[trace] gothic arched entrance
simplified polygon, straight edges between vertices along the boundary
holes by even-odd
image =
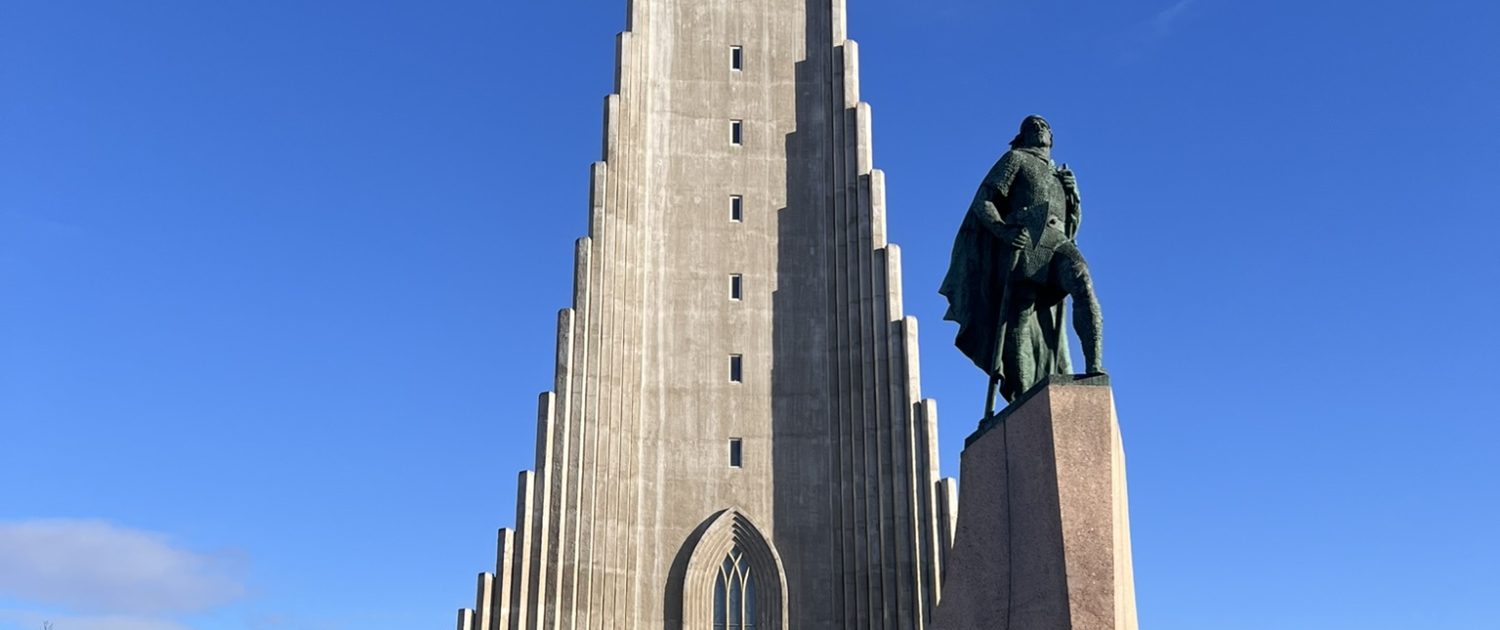
[[[787,586],[782,562],[773,545],[751,521],[737,510],[731,508],[718,513],[699,528],[681,580],[682,630],[785,630],[787,623]]]

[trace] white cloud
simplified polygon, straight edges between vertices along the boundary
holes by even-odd
[[[1179,0],[1172,5],[1158,12],[1151,18],[1150,23],[1156,35],[1163,36],[1169,34],[1176,22],[1190,7],[1199,0]]]
[[[200,611],[224,604],[245,594],[243,584],[227,570],[222,559],[177,547],[162,534],[124,528],[96,520],[50,519],[0,523],[0,596],[47,605],[60,605],[83,612],[117,616],[79,617],[66,628],[55,618],[59,630],[110,628],[116,630],[183,630],[182,626],[139,616]]]

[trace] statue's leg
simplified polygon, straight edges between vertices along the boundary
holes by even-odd
[[[1070,243],[1058,250],[1055,262],[1060,265],[1057,277],[1063,288],[1073,299],[1073,325],[1085,358],[1085,371],[1089,374],[1102,374],[1102,316],[1086,261],[1076,247]]]
[[[1035,289],[1026,282],[1016,282],[1011,285],[1012,296],[1006,330],[1007,338],[1003,346],[1002,362],[1006,377],[1000,390],[1008,402],[1014,400],[1036,383],[1036,363],[1032,348],[1036,302]]]

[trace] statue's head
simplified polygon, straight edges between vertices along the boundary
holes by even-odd
[[[1052,135],[1050,124],[1042,117],[1038,115],[1029,115],[1022,121],[1019,132],[1010,144],[1012,148],[1033,147],[1052,147]]]

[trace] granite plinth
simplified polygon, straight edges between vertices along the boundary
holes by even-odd
[[[1108,376],[1054,376],[1039,384],[969,438],[962,456],[957,529],[933,626],[936,630],[1137,630],[1130,547],[1124,455]]]

